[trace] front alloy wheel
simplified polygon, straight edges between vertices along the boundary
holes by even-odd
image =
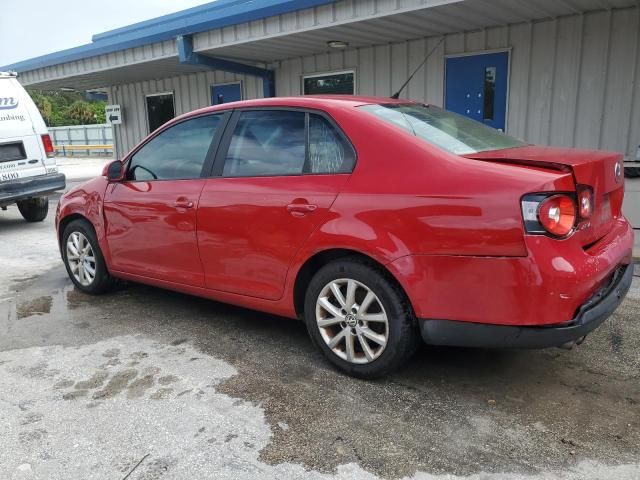
[[[66,255],[69,269],[76,281],[84,286],[89,286],[94,281],[96,273],[96,260],[93,250],[89,241],[81,232],[75,231],[70,234],[67,240],[66,249]]]
[[[373,361],[381,355],[387,344],[389,325],[387,315],[381,302],[372,290],[362,283],[352,279],[338,279],[328,283],[321,291],[316,303],[316,319],[321,336],[329,348],[340,358],[348,362],[359,364],[365,364]]]
[[[114,284],[114,279],[110,276],[93,227],[89,222],[83,219],[77,219],[70,222],[64,229],[60,243],[64,263],[69,276],[76,287],[85,293],[96,294],[108,291]]]

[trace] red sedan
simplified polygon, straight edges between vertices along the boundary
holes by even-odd
[[[61,255],[75,287],[87,293],[104,293],[117,278],[141,282],[306,321],[312,340],[334,365],[354,376],[369,378],[382,375],[406,361],[421,342],[442,345],[535,348],[574,345],[614,312],[631,285],[633,231],[621,212],[624,190],[621,154],[531,146],[473,121],[432,106],[385,98],[337,96],[282,98],[238,102],[199,110],[174,119],[147,137],[122,160],[109,164],[102,176],[68,192],[61,198],[56,216]]]

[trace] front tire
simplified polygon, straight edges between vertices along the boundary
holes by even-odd
[[[62,255],[68,275],[78,289],[89,294],[99,294],[111,289],[114,283],[114,279],[109,273],[93,228],[86,220],[74,220],[67,225],[62,236]]]
[[[20,201],[17,202],[17,206],[24,219],[28,222],[41,222],[46,218],[48,214],[49,203],[47,197],[38,197]]]
[[[420,342],[420,338],[414,313],[404,293],[388,274],[375,264],[359,258],[352,257],[331,262],[318,271],[309,284],[305,297],[304,317],[307,328],[313,342],[333,365],[351,376],[367,379],[377,378],[385,375],[407,362],[415,352]]]

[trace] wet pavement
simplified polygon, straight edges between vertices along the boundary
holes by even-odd
[[[130,479],[245,478],[388,478],[445,479],[451,475],[475,479],[521,478],[640,479],[640,277],[618,312],[581,345],[573,350],[503,351],[424,347],[407,367],[383,380],[372,382],[355,380],[335,372],[312,347],[302,323],[133,283],[98,298],[76,292],[56,254],[51,215],[43,225],[22,224],[14,208],[0,215],[0,409],[0,478],[122,478],[133,469]]]

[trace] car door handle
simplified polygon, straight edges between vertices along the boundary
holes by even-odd
[[[286,206],[289,213],[296,214],[304,214],[313,212],[317,209],[317,205],[313,204],[303,203],[293,203]]]
[[[194,203],[193,202],[186,199],[179,199],[174,202],[174,207],[176,208],[189,209],[194,207]]]

